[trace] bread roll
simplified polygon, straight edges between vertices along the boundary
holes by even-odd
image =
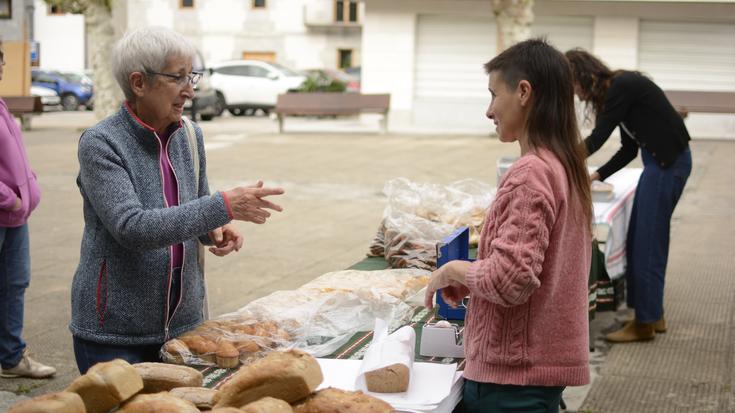
[[[405,365],[400,363],[396,363],[391,365],[365,373],[365,379],[367,388],[370,392],[381,393],[395,393],[404,392],[408,390],[410,378],[410,369]]]
[[[116,359],[109,362],[98,363],[91,367],[86,374],[73,381],[66,390],[78,394],[84,402],[87,413],[106,413],[114,407],[133,396],[143,388],[143,382],[136,369],[127,362],[121,359]]]
[[[39,396],[29,400],[25,400],[16,404],[9,409],[6,413],[86,413],[84,402],[78,394],[69,392],[58,392]]]
[[[323,376],[319,365],[314,357],[297,349],[284,352],[274,351],[248,365],[244,366],[226,383],[222,387],[215,397],[215,407],[240,407],[257,400],[268,396],[283,400],[290,403],[306,397],[322,382]]]
[[[122,405],[115,413],[199,413],[199,411],[193,403],[173,396],[166,392],[151,394],[140,394],[134,397]]]
[[[217,391],[215,390],[202,387],[178,387],[171,390],[169,393],[174,396],[192,402],[198,409],[211,409],[214,404],[213,399]]]
[[[282,400],[269,397],[265,397],[244,406],[239,410],[245,413],[293,413],[293,410],[290,404]]]
[[[195,369],[187,366],[150,362],[133,364],[133,366],[136,370],[142,379],[144,384],[143,393],[156,393],[170,390],[177,387],[201,387],[203,382],[203,377],[201,373]]]
[[[294,407],[294,413],[383,413],[394,412],[392,406],[385,402],[372,396],[363,393],[359,391],[354,392],[346,391],[334,388],[326,388],[314,394],[304,401]]]
[[[232,368],[236,367],[239,363],[239,356],[240,354],[238,350],[233,344],[234,343],[227,341],[223,340],[218,343],[216,354],[216,361],[217,365],[221,368]]]

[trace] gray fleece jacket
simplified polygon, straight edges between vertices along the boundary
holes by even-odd
[[[169,137],[168,154],[178,181],[179,206],[166,208],[159,157],[161,149],[152,129],[146,127],[123,105],[119,111],[83,133],[80,139],[78,151],[80,170],[77,181],[83,200],[84,227],[79,264],[72,283],[72,318],[69,328],[74,336],[99,343],[125,345],[159,344],[194,327],[203,321],[202,313],[204,292],[203,278],[197,262],[197,237],[209,244],[208,232],[230,221],[225,200],[220,192],[209,195],[202,131],[195,125],[200,165],[198,190],[185,128],[181,125]],[[182,268],[181,299],[170,320],[168,316],[168,301],[171,285],[171,245],[184,243],[184,260]]]

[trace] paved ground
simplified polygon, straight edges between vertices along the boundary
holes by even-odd
[[[395,177],[442,183],[474,176],[494,185],[496,159],[517,153],[515,145],[505,145],[488,136],[440,136],[376,135],[377,123],[293,120],[287,124],[287,134],[277,135],[275,122],[268,119],[227,117],[203,124],[207,145],[210,186],[214,190],[262,179],[269,185],[283,186],[287,191],[280,201],[286,211],[273,217],[267,225],[238,224],[246,238],[244,250],[227,258],[208,257],[207,270],[213,314],[228,312],[275,290],[295,288],[325,272],[342,269],[362,259],[380,219],[386,201],[381,192],[384,182]],[[667,291],[667,314],[671,331],[650,344],[607,347],[600,342],[591,367],[599,377],[590,387],[571,389],[564,395],[573,410],[601,412],[674,411],[732,411],[733,339],[733,250],[726,237],[734,232],[729,215],[735,197],[730,180],[734,170],[735,142],[698,141],[693,144],[695,171],[676,214]],[[82,224],[81,200],[74,181],[77,172],[76,145],[81,129],[95,122],[88,113],[44,115],[34,121],[34,130],[25,134],[30,159],[42,185],[43,200],[31,220],[33,276],[27,297],[25,336],[35,357],[59,368],[57,377],[50,380],[0,379],[0,410],[19,394],[32,396],[64,388],[77,374],[67,324],[70,316],[69,287],[78,259]],[[622,316],[609,313],[599,316],[593,326],[598,335]],[[613,141],[589,161],[599,164],[616,149]]]

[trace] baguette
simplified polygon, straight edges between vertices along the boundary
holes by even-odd
[[[143,393],[156,393],[173,389],[179,387],[201,387],[203,382],[203,377],[201,373],[195,369],[187,366],[150,362],[138,363],[132,365],[136,370],[142,379],[144,384]]]

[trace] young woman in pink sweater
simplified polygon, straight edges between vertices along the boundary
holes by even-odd
[[[566,386],[584,385],[589,382],[587,293],[591,251],[591,206],[590,185],[574,109],[572,74],[564,55],[542,40],[533,39],[516,44],[485,64],[492,99],[486,116],[493,120],[501,142],[518,142],[522,154],[500,182],[496,197],[487,215],[482,232],[476,262],[452,261],[432,273],[425,300],[426,308],[433,308],[434,293],[439,289],[447,302],[456,305],[464,296],[471,295],[464,333],[466,360],[463,406],[466,412],[558,412],[561,394]]]

